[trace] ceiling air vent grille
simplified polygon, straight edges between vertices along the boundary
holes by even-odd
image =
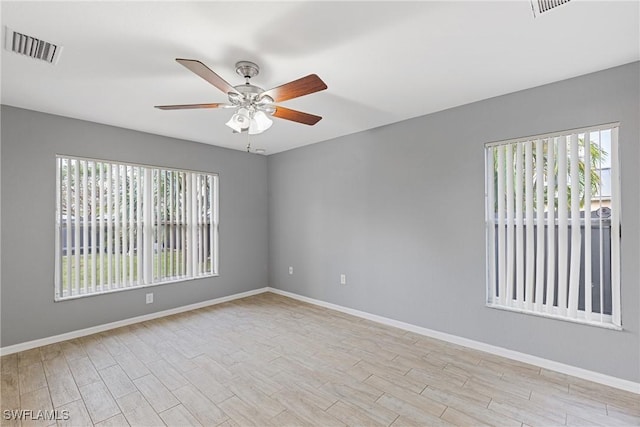
[[[5,40],[5,46],[7,50],[52,64],[56,64],[62,51],[62,47],[46,41],[24,34],[18,32],[6,27]]]
[[[569,2],[571,0],[531,0],[532,7],[534,11],[534,15],[541,14],[559,6]]]

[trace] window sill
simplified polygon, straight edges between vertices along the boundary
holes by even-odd
[[[579,311],[579,318],[569,318],[559,314],[544,312],[535,312],[522,308],[505,306],[492,303],[486,303],[486,306],[489,308],[520,313],[534,316],[547,318],[596,327],[618,331],[622,331],[624,330],[622,326],[615,325],[611,323],[603,323],[599,321],[591,320],[584,318],[584,313]],[[605,320],[612,317],[609,315],[603,315]],[[593,317],[601,315],[593,313]]]
[[[54,296],[54,302],[62,302],[84,298],[114,293],[124,291],[138,290],[141,289],[150,288],[163,285],[172,284],[183,282],[189,282],[207,278],[212,278],[219,277],[219,274],[213,274],[209,275],[196,277],[175,279],[149,284],[124,287],[102,291],[64,296]]]

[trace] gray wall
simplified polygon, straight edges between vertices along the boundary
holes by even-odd
[[[291,292],[440,331],[634,381],[640,381],[640,340],[639,241],[640,225],[638,184],[640,79],[639,62],[492,99],[278,154],[269,157],[270,285]],[[487,308],[485,298],[484,178],[483,143],[610,122],[620,121],[623,238],[622,243],[622,332]],[[347,274],[347,286],[339,285],[339,273]],[[288,275],[288,266],[294,266],[294,275]]]
[[[640,251],[639,143],[640,63],[633,64],[453,109],[265,158],[240,152],[56,116],[2,106],[1,185],[1,347],[271,285],[314,298],[630,380],[640,382],[640,291],[638,286]],[[484,178],[483,142],[499,140],[614,121],[621,121],[620,138],[622,165],[622,319],[625,330],[621,332],[485,308]],[[152,287],[156,303],[144,305],[145,288],[57,303],[53,303],[54,177],[56,153],[209,171],[220,173],[220,277]],[[339,285],[339,273],[347,274],[348,285]],[[295,268],[293,277],[287,274],[288,265]]]
[[[2,229],[1,346],[6,346],[241,292],[268,286],[267,162],[265,157],[216,147],[20,109],[2,106],[1,115]],[[56,153],[215,172],[220,174],[220,276],[54,303],[54,241],[55,157]],[[153,292],[155,300],[150,306],[145,304],[145,292]]]

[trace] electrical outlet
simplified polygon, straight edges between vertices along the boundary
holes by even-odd
[[[290,265],[288,270],[289,274],[289,275],[293,275],[293,267],[291,266]]]
[[[346,285],[346,276],[345,274],[341,274],[340,277],[340,284],[342,285]]]
[[[146,296],[146,304],[150,304],[153,303],[154,299],[154,297],[153,293],[147,293]]]

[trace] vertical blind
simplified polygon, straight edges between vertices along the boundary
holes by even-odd
[[[487,302],[489,306],[601,325],[621,326],[620,307],[620,197],[618,163],[618,129],[614,124],[485,145],[486,161]]]
[[[218,178],[216,174],[153,167],[63,156],[57,156],[56,247],[55,299],[58,300],[125,289],[158,283],[215,275],[218,269]]]

